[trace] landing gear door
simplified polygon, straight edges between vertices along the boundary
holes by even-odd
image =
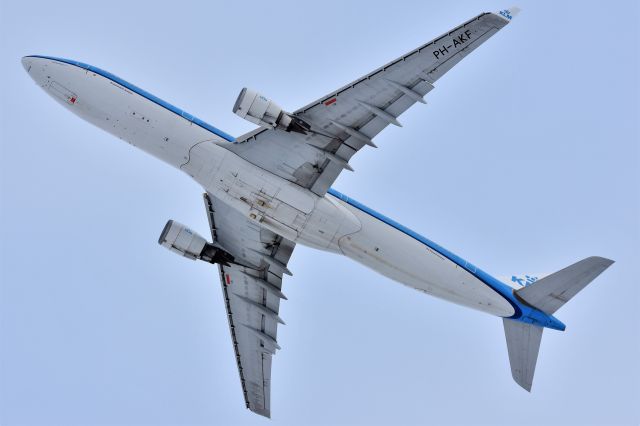
[[[49,88],[52,95],[56,96],[58,98],[69,105],[73,105],[77,102],[78,98],[76,94],[62,85],[55,81],[51,81]]]

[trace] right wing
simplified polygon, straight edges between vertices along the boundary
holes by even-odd
[[[227,266],[219,265],[219,269],[225,305],[243,393],[247,408],[256,413],[270,418],[270,389],[272,357],[279,348],[277,341],[277,324],[283,322],[278,315],[280,300],[286,298],[281,291],[283,274],[290,274],[286,265],[296,244],[251,222],[234,209],[212,195],[205,193],[204,198],[213,240],[234,256],[236,262],[246,266],[234,264]]]

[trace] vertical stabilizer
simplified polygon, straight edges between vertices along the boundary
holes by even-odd
[[[584,259],[557,272],[530,283],[514,292],[518,299],[528,305],[550,316],[554,313],[605,270],[614,262],[608,259],[594,256]],[[515,381],[527,391],[531,390],[543,329],[526,321],[520,321],[503,318],[505,332],[512,375]],[[564,328],[549,327],[563,330]]]
[[[515,381],[527,391],[531,391],[532,383],[539,351],[543,328],[529,324],[505,318],[503,318],[506,339],[512,375]]]

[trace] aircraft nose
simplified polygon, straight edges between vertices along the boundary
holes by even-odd
[[[24,69],[25,69],[25,71],[29,72],[32,65],[32,58],[28,56],[24,56],[21,61]]]
[[[37,56],[24,56],[21,61],[23,67],[28,74],[30,78],[34,80],[34,82],[42,87],[48,84],[49,80],[52,76],[52,71],[49,66],[51,62],[49,59]]]

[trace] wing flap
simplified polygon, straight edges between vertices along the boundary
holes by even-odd
[[[448,32],[366,75],[294,112],[296,116],[310,124],[312,132],[306,135],[273,129],[259,129],[237,139],[236,143],[222,145],[250,162],[277,175],[311,190],[318,195],[323,196],[344,168],[351,169],[347,161],[365,145],[372,145],[371,140],[390,124],[399,124],[398,117],[432,90],[435,82],[467,55],[507,24],[509,20],[497,14],[483,13]]]
[[[277,341],[277,325],[284,322],[279,317],[280,300],[287,299],[282,292],[282,268],[285,268],[294,248],[295,244],[270,231],[257,227],[233,209],[209,194],[204,194],[204,198],[213,239],[228,250],[241,265],[218,265],[229,326],[242,389],[247,408],[263,416],[270,417],[270,392],[272,357],[280,347]]]

